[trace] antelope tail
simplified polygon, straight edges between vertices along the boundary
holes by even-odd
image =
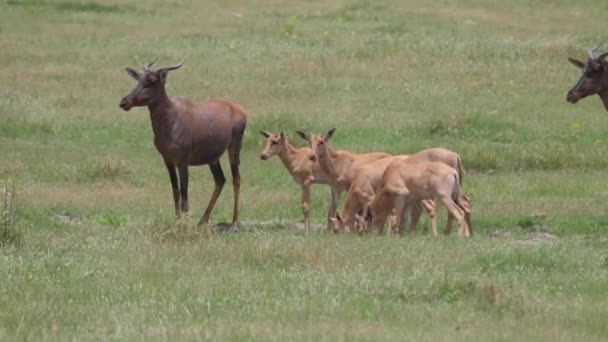
[[[457,168],[459,179],[459,185],[462,185],[463,180],[465,172],[464,168],[462,164],[460,156],[459,156],[457,160]]]

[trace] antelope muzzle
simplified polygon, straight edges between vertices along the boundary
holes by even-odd
[[[120,101],[119,105],[123,110],[128,111],[134,106],[134,102],[131,98],[127,97],[125,97]]]
[[[572,90],[568,92],[566,98],[567,101],[574,104],[584,97],[582,93],[578,91]]]

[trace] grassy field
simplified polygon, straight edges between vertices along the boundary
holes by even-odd
[[[17,243],[0,246],[0,340],[167,339],[270,340],[606,340],[608,334],[608,116],[597,96],[573,106],[565,102],[566,91],[577,81],[580,71],[567,63],[566,56],[584,58],[587,48],[608,40],[605,25],[608,3],[599,0],[513,1],[448,0],[438,1],[254,1],[0,0],[0,180],[13,182]],[[258,157],[265,144],[257,130],[285,131],[296,144],[296,127],[318,132],[337,127],[332,145],[338,149],[411,153],[429,146],[444,146],[461,153],[467,172],[464,187],[473,200],[476,235],[471,240],[423,235],[398,239],[327,234],[323,230],[306,236],[294,228],[301,217],[299,190],[277,159],[263,162]],[[169,75],[167,92],[199,100],[221,96],[242,104],[250,116],[242,152],[242,232],[225,235],[195,228],[214,186],[208,167],[191,169],[190,198],[192,217],[175,223],[168,173],[153,145],[147,108],[122,112],[117,104],[135,85],[122,68],[137,67],[157,54],[161,66],[186,58],[185,66]],[[311,211],[314,224],[324,224],[329,189],[315,186]],[[215,223],[230,221],[232,202],[229,182],[211,218]]]

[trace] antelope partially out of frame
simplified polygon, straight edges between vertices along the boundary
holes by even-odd
[[[327,143],[335,132],[335,127],[324,134],[308,134],[300,130],[296,131],[299,136],[308,142],[311,148],[309,155],[310,160],[319,163],[323,172],[326,176],[332,189],[332,198],[329,215],[330,218],[336,215],[337,208],[339,199],[342,191],[348,190],[354,177],[356,170],[360,167],[382,158],[390,157],[391,155],[387,153],[379,152],[360,154],[356,154],[349,151],[335,151],[329,147]],[[332,223],[329,218],[327,225],[328,230],[332,230]]]
[[[136,87],[120,101],[120,107],[126,111],[135,106],[148,106],[154,137],[154,144],[163,159],[169,174],[172,187],[176,216],[189,212],[188,199],[188,165],[209,165],[216,185],[212,196],[199,224],[208,223],[211,212],[221,192],[226,180],[219,161],[220,156],[227,150],[233,179],[234,199],[232,230],[239,231],[238,209],[240,182],[239,166],[241,145],[246,123],[246,114],[240,105],[224,100],[209,100],[198,104],[182,97],[168,97],[165,89],[165,85],[169,71],[175,70],[183,66],[183,60],[178,64],[153,70],[149,69],[157,59],[143,65],[143,75],[130,68],[126,68],[127,73],[138,82]]]
[[[567,101],[573,104],[582,99],[588,96],[598,94],[602,100],[606,110],[608,111],[608,62],[604,59],[608,56],[608,52],[605,52],[596,57],[593,56],[594,51],[598,49],[599,47],[588,49],[588,57],[586,62],[568,57],[568,60],[574,65],[583,70],[579,80],[568,92],[566,97]]]
[[[457,220],[459,227],[458,236],[470,236],[468,220],[464,215],[468,213],[468,209],[462,201],[463,195],[461,191],[458,171],[450,166],[437,162],[424,162],[412,163],[408,161],[395,161],[389,165],[384,173],[381,186],[374,198],[371,205],[372,221],[372,228],[381,232],[389,214],[396,215],[396,221],[392,224],[399,227],[402,214],[407,207],[418,201],[436,199],[441,201],[453,218]]]
[[[306,232],[310,232],[309,213],[311,188],[312,184],[329,184],[328,180],[318,163],[311,161],[309,157],[311,149],[307,147],[296,148],[289,143],[284,133],[274,134],[264,131],[259,131],[263,136],[267,138],[267,144],[260,156],[261,160],[266,160],[277,154],[285,167],[296,182],[301,185],[302,191],[301,204],[304,217],[304,226]],[[337,191],[332,188],[332,199],[336,196],[333,192]],[[327,215],[332,215],[330,211]]]

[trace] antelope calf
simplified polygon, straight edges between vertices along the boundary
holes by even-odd
[[[308,147],[296,148],[289,143],[283,132],[278,134],[274,134],[264,131],[259,131],[263,136],[267,138],[267,144],[260,156],[261,160],[266,160],[277,154],[285,167],[296,182],[301,185],[302,191],[301,205],[304,217],[304,224],[306,233],[310,231],[309,214],[309,207],[311,188],[311,184],[329,184],[327,179],[321,169],[319,164],[310,160],[309,155],[311,149]],[[332,188],[332,198],[335,197],[334,193],[336,189]]]
[[[135,106],[148,106],[154,137],[154,145],[162,157],[169,173],[172,188],[176,214],[178,216],[189,211],[188,200],[188,165],[209,165],[214,178],[215,187],[207,208],[198,224],[208,223],[211,212],[221,192],[226,180],[219,161],[220,156],[227,150],[233,179],[234,199],[232,230],[239,231],[238,210],[240,179],[239,169],[241,144],[247,120],[244,109],[240,105],[224,100],[211,100],[200,103],[196,103],[182,97],[168,97],[165,86],[169,71],[175,70],[183,66],[183,59],[179,64],[153,70],[149,69],[157,59],[143,65],[143,75],[130,68],[126,68],[127,73],[137,81],[137,86],[119,102],[120,107],[126,111]],[[176,170],[179,174],[179,185]]]
[[[342,231],[357,231],[361,232],[363,227],[363,221],[367,215],[369,205],[381,182],[383,173],[388,165],[395,160],[405,160],[409,157],[404,155],[383,158],[362,166],[357,169],[351,182],[343,208],[342,213],[331,219],[333,232]]]
[[[461,158],[459,154],[453,151],[443,148],[430,148],[418,152],[410,156],[407,160],[408,163],[435,162],[442,163],[456,170],[458,177],[460,187],[462,187],[464,176],[464,170]],[[435,207],[434,201],[423,201],[411,207],[412,214],[411,231],[416,234],[416,228],[420,218],[421,212],[421,207],[426,209],[430,213],[430,207]],[[446,223],[445,233],[449,234],[451,227],[453,218],[448,210],[448,219]],[[460,200],[466,208],[469,209],[470,205],[470,198],[463,194]],[[472,225],[470,221],[470,214],[468,209],[465,213],[465,218],[469,226],[469,232],[472,232]],[[437,237],[436,220],[431,217],[432,234]],[[397,214],[402,216],[397,222],[404,225],[405,219],[405,211]],[[397,227],[402,231],[404,227]]]
[[[335,127],[324,134],[308,134],[302,131],[297,131],[298,135],[309,143],[311,150],[308,157],[312,161],[318,162],[330,185],[336,192],[332,192],[332,199],[330,209],[330,218],[335,216],[340,195],[342,191],[349,189],[357,168],[383,158],[390,157],[390,154],[380,152],[360,154],[356,154],[349,151],[334,151],[327,143],[331,138],[335,131]],[[332,222],[328,219],[327,229],[332,229]]]
[[[608,56],[608,52],[604,52],[594,58],[593,53],[600,46],[588,50],[588,57],[586,63],[572,58],[567,58],[571,63],[582,70],[582,74],[578,82],[571,88],[567,94],[567,101],[573,103],[573,104],[588,96],[598,94],[602,100],[606,110],[608,111],[608,62],[604,59]]]
[[[458,171],[448,165],[437,162],[424,162],[412,163],[408,161],[394,161],[387,168],[383,175],[381,185],[371,204],[372,222],[372,229],[382,232],[387,217],[391,211],[397,216],[394,224],[399,227],[404,209],[418,201],[436,199],[443,203],[452,217],[457,220],[459,227],[458,236],[470,236],[467,221],[465,214],[468,209],[463,206]]]
[[[361,210],[364,218],[367,213],[368,205],[379,187],[382,180],[382,176],[388,165],[394,161],[406,161],[414,163],[434,161],[442,163],[452,167],[457,170],[461,183],[464,173],[460,156],[455,152],[442,148],[430,148],[419,152],[410,156],[398,156],[381,159],[361,167],[357,171],[349,190],[342,215],[337,217],[333,220],[334,224],[334,229],[350,229],[357,228],[362,226],[363,218],[356,214]],[[424,200],[411,207],[412,216],[411,231],[415,233],[420,217],[421,209],[425,209],[430,216],[433,236],[437,236],[435,205],[433,200]],[[404,223],[405,219],[397,221],[395,217],[394,222]],[[448,215],[448,220],[452,217]],[[394,227],[391,223],[390,227]],[[398,213],[402,215],[405,213]]]

